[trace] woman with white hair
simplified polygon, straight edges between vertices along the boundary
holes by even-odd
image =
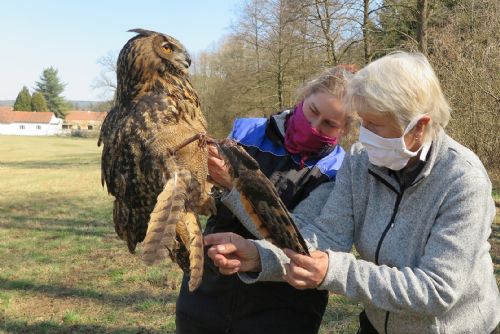
[[[444,131],[451,114],[437,78],[426,58],[421,54],[397,52],[376,60],[357,73],[348,85],[346,104],[361,117],[359,142],[353,145],[338,174],[336,184],[319,216],[313,218],[310,213],[321,202],[314,192],[294,210],[294,219],[312,250],[310,258],[288,250],[281,250],[266,241],[250,241],[228,233],[208,235],[205,240],[210,246],[209,255],[222,273],[240,272],[240,278],[246,282],[284,280],[298,289],[321,289],[344,295],[363,304],[364,310],[360,316],[360,333],[493,333],[500,320],[500,296],[494,274],[488,239],[496,210],[491,195],[491,183],[482,164],[475,154],[446,135]],[[244,221],[244,212],[236,199],[225,199]],[[359,254],[358,258],[350,253],[353,246]]]

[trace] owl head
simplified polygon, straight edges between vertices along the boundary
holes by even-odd
[[[119,56],[117,69],[119,77],[131,79],[141,77],[150,78],[152,74],[159,74],[161,77],[169,74],[180,76],[186,75],[191,62],[190,56],[183,45],[176,39],[165,34],[143,29],[131,29],[130,32],[138,33],[138,35],[129,40],[122,49]]]

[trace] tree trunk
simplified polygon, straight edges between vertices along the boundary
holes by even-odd
[[[417,0],[418,23],[418,27],[419,26],[417,38],[419,51],[424,54],[427,54],[427,23],[428,19],[427,14],[428,0]]]
[[[363,17],[363,25],[362,29],[364,46],[364,59],[366,65],[370,62],[371,54],[369,36],[369,6],[370,0],[364,0]]]

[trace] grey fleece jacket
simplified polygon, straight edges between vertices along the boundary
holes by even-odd
[[[491,197],[491,184],[482,164],[474,153],[456,142],[441,131],[433,143],[428,161],[413,183],[405,189],[401,188],[389,170],[370,164],[366,152],[360,144],[353,145],[338,174],[335,188],[326,196],[327,185],[320,187],[295,208],[294,219],[310,247],[327,251],[329,258],[329,267],[324,281],[318,288],[332,291],[362,302],[369,319],[379,333],[490,333],[500,321],[500,296],[493,272],[493,267],[488,240],[495,212],[494,203]],[[240,274],[241,279],[248,283],[259,281],[279,281],[284,272],[283,264],[289,261],[280,249],[263,240],[257,240],[256,244],[261,258],[262,270],[258,275]],[[244,223],[251,224],[233,192],[223,200]],[[350,252],[353,246],[360,255],[358,259]]]

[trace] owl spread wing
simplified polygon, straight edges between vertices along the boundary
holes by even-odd
[[[240,194],[240,200],[260,234],[264,239],[268,240],[280,248],[288,248],[302,254],[309,254],[307,246],[304,240],[292,219],[289,212],[285,206],[271,181],[261,172],[256,161],[242,148],[238,144],[231,143],[226,140],[218,145],[219,151],[225,162],[229,165],[233,186],[237,189]]]

